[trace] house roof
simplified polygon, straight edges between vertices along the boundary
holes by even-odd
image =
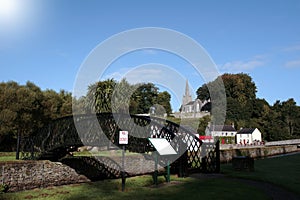
[[[236,131],[236,130],[233,126],[229,125],[212,125],[214,126],[210,126],[209,130],[212,131]]]
[[[252,134],[256,128],[242,128],[242,129],[238,131],[238,134]]]

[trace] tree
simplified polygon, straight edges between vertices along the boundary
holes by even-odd
[[[56,118],[72,114],[71,99],[71,93],[61,90],[59,94],[52,90],[43,91],[32,82],[28,82],[24,85],[20,85],[15,82],[11,81],[6,83],[0,83],[0,149],[3,150],[10,151],[14,150],[16,142],[15,140],[19,132],[23,136],[28,136],[34,133],[45,124]]]
[[[290,137],[292,137],[294,134],[295,125],[298,120],[297,117],[300,114],[296,111],[298,110],[297,107],[296,103],[293,98],[291,98],[284,102],[282,102],[281,110],[282,114],[282,116],[285,126]]]
[[[130,114],[142,114],[150,112],[150,107],[155,106],[157,107],[159,112],[161,109],[158,105],[163,106],[167,113],[171,113],[171,107],[170,102],[171,96],[167,91],[160,93],[155,85],[151,83],[133,84],[129,83],[124,79],[118,82],[112,79],[107,80],[98,82],[89,86],[87,94],[84,99],[86,106],[86,110],[89,112],[93,111],[98,113],[105,112],[123,112],[127,113],[128,110]],[[80,103],[76,100],[74,108],[76,108],[76,103]]]
[[[167,113],[167,115],[171,115],[170,114],[172,111],[171,105],[170,103],[171,99],[171,95],[166,91],[158,93],[157,97],[157,101],[156,103],[162,107],[164,108],[162,113],[162,111],[160,111],[159,106],[156,106],[156,114],[157,114],[161,115]],[[165,110],[165,113],[164,112]]]
[[[136,106],[132,104],[131,105],[130,99],[134,92],[138,87],[137,85],[131,85],[126,79],[122,79],[119,83],[117,83],[113,92],[112,101],[112,112],[124,113],[128,113],[130,109],[131,109]]]
[[[155,106],[153,105],[157,103],[158,91],[158,89],[154,84],[150,83],[143,83],[145,84],[140,84],[134,92],[132,96],[131,101],[133,101],[131,105],[135,105],[135,107],[133,106],[130,107],[133,109],[130,113],[135,114],[140,114],[149,113],[150,111],[150,107]]]
[[[98,82],[89,86],[88,91],[86,97],[86,104],[87,110],[88,112],[92,111],[98,113],[108,112],[112,112],[111,102],[112,96],[116,82],[115,80],[111,79],[106,79],[108,80]]]
[[[253,109],[253,104],[256,98],[256,88],[255,84],[250,76],[241,72],[240,74],[224,74],[216,79],[217,80],[205,84],[198,88],[197,93],[197,98],[203,101],[209,99],[214,98],[210,107],[208,108],[212,109],[225,108],[224,103],[226,104],[226,117],[227,121],[234,121],[236,122],[240,120],[246,120],[251,118]],[[226,96],[225,103],[224,100],[220,95],[223,95],[222,86],[223,88],[222,82],[224,85]],[[217,110],[214,111],[218,114]]]

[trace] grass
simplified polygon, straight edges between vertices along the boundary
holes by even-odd
[[[79,152],[73,152],[73,155],[76,156],[100,156],[117,157],[121,157],[122,155],[122,150],[102,150],[104,151],[94,152],[85,151]],[[139,153],[130,152],[126,150],[126,156],[139,155]]]
[[[233,171],[231,164],[225,164],[221,166],[222,172],[232,177],[242,178],[246,179],[255,180],[272,183],[272,184],[277,185],[293,192],[300,195],[300,154],[293,155],[279,157],[263,159],[259,160],[255,160],[255,172],[251,172]]]
[[[32,199],[54,200],[63,199],[69,200],[78,199],[87,199],[114,200],[118,199],[127,200],[144,199],[142,200],[167,199],[177,200],[186,199],[198,199],[202,198],[215,199],[268,199],[267,195],[257,187],[250,186],[247,183],[236,180],[223,178],[204,178],[200,179],[190,178],[178,178],[174,176],[171,177],[172,182],[168,184],[164,183],[162,187],[157,188],[152,186],[152,176],[140,176],[126,179],[126,192],[121,191],[121,179],[100,181],[91,183],[80,184],[52,187],[41,189],[37,189],[13,193],[0,194],[0,199],[7,200]],[[287,189],[296,194],[300,195],[300,154],[296,154],[282,157],[255,160],[255,171],[251,172],[233,171],[231,164],[222,164],[221,169],[223,173],[231,177],[262,181],[271,183]],[[159,177],[160,182],[164,182],[163,177]],[[10,157],[14,154],[8,153],[7,156]]]
[[[0,162],[3,161],[16,161],[16,153],[14,152],[0,152]]]
[[[161,186],[157,187],[152,186],[152,176],[142,176],[140,177],[134,177],[126,180],[126,185],[125,192],[121,192],[121,180],[108,180],[91,183],[55,187],[12,193],[3,194],[1,199],[6,200],[31,199],[42,199],[57,200],[63,199],[67,200],[86,199],[113,200],[133,200],[137,199],[142,200],[154,200],[158,199],[163,200],[167,200],[198,199],[235,199],[238,197],[243,197],[243,199],[268,199],[268,197],[259,189],[237,182],[233,182],[230,180],[212,178],[214,179],[177,178],[172,175],[172,183],[165,183]],[[164,180],[160,177],[160,183]],[[247,192],[247,196],[243,195]]]

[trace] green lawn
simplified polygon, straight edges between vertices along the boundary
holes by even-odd
[[[246,172],[234,171],[231,164],[225,164],[221,166],[222,173],[234,177],[254,180],[258,180],[271,183],[280,186],[289,190],[295,193],[300,194],[300,154],[291,155],[280,157],[257,160],[254,161],[255,171],[253,172]]]
[[[251,186],[244,182],[236,179],[216,178],[202,178],[198,179],[192,178],[179,178],[172,176],[172,182],[168,184],[163,183],[163,187],[152,187],[152,176],[143,176],[126,179],[126,192],[121,191],[121,179],[100,181],[91,183],[80,184],[37,189],[14,193],[0,194],[0,199],[6,200],[21,199],[50,199],[54,200],[63,199],[69,200],[76,199],[80,199],[127,200],[144,199],[142,200],[167,199],[177,200],[188,199],[248,199],[268,199],[268,196],[258,187]],[[255,172],[238,172],[233,170],[231,164],[223,164],[221,167],[222,173],[230,177],[249,179],[267,182],[280,186],[300,195],[300,154],[281,157],[258,160],[255,160]],[[160,183],[165,181],[160,176]]]
[[[3,161],[15,161],[16,159],[16,153],[14,152],[0,152],[0,162]]]
[[[21,192],[2,194],[0,198],[4,200],[23,199],[44,199],[59,200],[63,199],[68,200],[80,199],[119,200],[136,200],[134,199],[143,200],[154,200],[158,199],[163,200],[202,199],[239,199],[240,196],[244,199],[268,199],[268,197],[260,190],[239,182],[232,182],[231,180],[221,179],[206,179],[184,178],[175,178],[173,175],[171,183],[164,183],[157,188],[152,185],[152,176],[143,176],[141,177],[135,177],[127,179],[125,192],[121,191],[121,180],[108,180],[91,183],[73,185],[54,187],[42,189],[38,189]],[[162,176],[159,181],[163,181]],[[243,195],[247,192],[247,196]]]

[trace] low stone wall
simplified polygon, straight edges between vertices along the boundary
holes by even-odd
[[[269,147],[265,146],[257,147],[241,148],[231,149],[226,149],[220,150],[220,161],[223,163],[229,162],[231,161],[233,157],[240,156],[249,156],[252,158],[259,158],[271,156],[280,154],[284,154],[298,151],[297,146],[295,145],[288,145],[284,146],[273,146]]]
[[[286,140],[278,141],[266,142],[265,145],[267,146],[271,146],[286,145],[295,145],[300,144],[300,139],[294,139],[292,140]]]
[[[41,187],[55,186],[60,185],[86,182],[90,182],[89,179],[82,175],[78,175],[75,170],[65,165],[58,162],[42,161],[14,161],[9,162],[0,162],[0,184],[4,184],[8,185],[9,189],[8,191],[18,191],[27,189],[31,189]]]

